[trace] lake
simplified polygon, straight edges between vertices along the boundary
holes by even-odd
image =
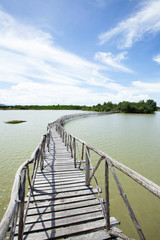
[[[160,111],[155,114],[148,115],[146,114],[120,114],[104,115],[79,119],[67,123],[65,127],[69,132],[81,139],[106,153],[115,159],[136,171],[159,185],[160,185]],[[151,240],[160,239],[160,200],[156,197],[140,186],[128,177],[121,173],[117,172],[124,191],[125,191],[137,218],[145,234],[147,239]],[[127,234],[137,239],[138,238],[126,209],[115,184],[112,177],[110,175],[110,195],[111,215],[117,218],[121,223],[120,228]],[[102,166],[97,174],[97,178],[99,179],[99,184],[104,190],[104,182],[102,178],[104,171]],[[98,159],[92,162],[97,161]]]
[[[67,123],[65,127],[69,132],[95,147],[100,149],[108,154],[112,157],[153,181],[160,186],[160,176],[159,178],[160,167],[160,111],[155,114],[148,115],[134,114],[118,114],[95,116],[75,120]],[[0,219],[2,218],[10,198],[10,194],[15,174],[18,168],[25,160],[30,158],[31,154],[39,143],[42,135],[46,132],[47,124],[54,121],[61,116],[66,114],[75,113],[81,111],[61,111],[51,110],[47,111],[25,110],[8,110],[4,111],[0,111]],[[122,174],[118,173],[120,181],[127,195],[140,224],[143,229],[147,239],[160,239],[160,231],[159,227],[160,221],[160,203],[158,198],[149,193],[144,189]],[[127,234],[138,239],[131,221],[128,216],[127,211],[120,197],[110,172],[110,197],[111,215],[117,218],[121,223],[120,228]],[[103,190],[104,185],[102,176],[103,166],[101,166],[98,173],[99,184]],[[9,121],[12,120],[25,120],[28,122],[14,125],[5,124],[4,121]]]
[[[44,110],[1,110],[0,113],[0,220],[4,213],[10,198],[10,195],[15,174],[20,165],[26,160],[29,159],[32,153],[35,149],[39,143],[43,134],[46,133],[48,123],[55,121],[58,118],[64,115],[78,112],[80,111]],[[4,122],[12,120],[26,120],[26,122],[19,124],[5,124]]]

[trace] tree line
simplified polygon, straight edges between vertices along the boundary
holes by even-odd
[[[117,104],[115,104],[109,101],[108,103],[104,102],[103,104],[99,104],[95,105],[88,109],[88,110],[100,112],[117,111],[123,112],[126,113],[152,113],[156,111],[157,110],[157,106],[156,102],[150,99],[145,102],[146,101],[133,102],[124,101]]]
[[[4,105],[2,106],[1,104],[0,109],[4,109],[19,110],[82,110],[82,106],[76,105],[61,105],[57,104],[59,105],[16,105],[10,106]]]
[[[1,109],[29,110],[75,110],[94,111],[100,112],[117,111],[127,113],[151,113],[155,112],[158,108],[156,102],[153,100],[150,99],[145,102],[146,101],[132,102],[124,101],[117,104],[113,103],[110,100],[109,102],[105,102],[102,104],[99,103],[99,104],[91,106],[85,106],[87,105],[82,106],[78,105],[46,105],[41,106],[39,105],[19,105],[11,106],[1,105],[0,108]]]

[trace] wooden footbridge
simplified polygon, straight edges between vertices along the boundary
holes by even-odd
[[[77,117],[84,117],[84,114],[74,115],[64,116],[53,123],[48,125],[47,133],[43,137],[40,144],[32,155],[31,159],[27,161],[18,169],[13,186],[10,203],[0,225],[0,240],[7,238],[20,240],[23,239],[68,239],[79,240],[125,239],[132,239],[124,235],[116,226],[120,223],[114,217],[110,217],[109,190],[109,184],[108,171],[110,170],[116,183],[120,193],[126,205],[129,214],[141,239],[146,239],[133,211],[125,193],[114,170],[115,167],[160,198],[160,187],[132,170],[121,164],[107,155],[68,133],[62,126],[67,121]],[[105,200],[101,196],[101,190],[98,184],[95,174],[101,162],[105,162],[104,174],[105,188]],[[97,164],[93,168],[91,158],[91,151],[98,156]],[[96,189],[89,185],[94,178]],[[26,190],[29,186],[29,192]],[[87,116],[92,114],[85,114]]]

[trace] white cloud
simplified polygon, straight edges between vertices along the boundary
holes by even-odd
[[[110,53],[97,53],[95,58],[101,62],[99,64],[88,61],[59,47],[54,43],[51,35],[47,33],[40,31],[33,27],[24,25],[20,23],[7,14],[0,10],[0,83],[2,87],[0,89],[0,103],[9,104],[38,104],[42,105],[47,104],[88,104],[92,105],[106,101],[110,101],[117,102],[125,100],[129,101],[147,99],[147,94],[142,95],[137,86],[125,87],[108,78],[101,70],[106,70],[106,65],[114,69],[125,72],[132,72],[129,68],[125,67],[121,62],[125,60],[127,52],[123,52],[115,56]],[[3,89],[3,84],[5,81],[5,86]]]
[[[95,59],[100,61],[102,63],[112,68],[120,71],[125,72],[131,73],[133,71],[121,64],[121,61],[125,59],[127,54],[127,52],[122,52],[115,56],[110,52],[104,53],[106,52],[97,52],[95,56]]]
[[[32,78],[32,74],[36,75],[38,71],[40,74],[43,73],[47,80],[51,80],[52,76],[52,81],[56,81],[56,78],[54,78],[54,74],[58,74],[67,76],[69,82],[69,77],[73,85],[73,81],[77,82],[76,79],[86,81],[90,81],[91,76],[93,76],[95,68],[96,69],[100,70],[99,66],[91,62],[85,60],[81,58],[58,47],[54,44],[50,35],[36,29],[30,27],[24,26],[17,22],[4,12],[0,11],[0,40],[1,62],[4,65],[0,67],[5,71],[15,72],[20,75],[23,72],[27,76],[28,73]]]
[[[50,82],[53,84],[59,84],[76,86],[79,85],[84,84],[107,87],[107,82],[111,80],[101,74],[100,71],[103,67],[92,62],[83,59],[76,55],[66,51],[55,45],[52,38],[50,34],[40,31],[34,28],[29,26],[25,26],[18,22],[9,15],[0,10],[0,70],[1,72],[0,77],[0,81],[5,82],[3,81],[17,84],[18,83],[30,81],[39,81]]]
[[[160,55],[158,55],[154,57],[153,60],[159,64],[160,64]]]
[[[138,91],[142,91],[148,93],[160,93],[160,81],[158,82],[148,83],[139,81],[135,81],[131,84],[134,84],[132,85],[140,90]]]
[[[115,41],[117,42],[119,48],[127,48],[132,46],[135,42],[139,41],[147,34],[154,34],[160,31],[160,1],[158,0],[155,0],[151,1],[144,1],[139,10],[139,11],[135,12],[133,15],[117,24],[117,26],[106,32],[101,34],[99,37],[100,43],[103,44],[115,37]]]
[[[4,102],[7,104],[15,104],[19,103],[24,104],[37,104],[42,105],[46,104],[50,105],[55,104],[73,104],[88,105],[92,105],[105,102],[110,101],[117,103],[124,100],[131,101],[136,101],[145,100],[149,98],[147,94],[143,94],[133,88],[129,88],[123,87],[119,84],[111,83],[108,86],[108,90],[100,93],[97,91],[93,91],[89,89],[85,88],[80,88],[76,86],[68,86],[64,85],[63,87],[58,84],[53,85],[52,83],[47,84],[28,82],[23,82],[13,86],[9,89],[0,89],[0,102]],[[12,99],[12,102],[9,100]]]

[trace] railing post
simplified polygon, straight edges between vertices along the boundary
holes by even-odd
[[[25,166],[27,167],[26,171],[27,171],[28,182],[31,189],[31,182],[29,170],[29,165]]]
[[[60,137],[62,137],[62,128],[60,128]]]
[[[18,240],[21,240],[23,237],[24,221],[24,204],[25,192],[25,188],[26,172],[26,168],[22,170],[22,172],[20,184],[19,198],[20,202],[20,206],[19,221],[18,236]]]
[[[15,207],[15,211],[13,216],[13,220],[10,232],[9,240],[13,240],[14,238],[15,231],[17,222],[19,207],[19,203],[18,200]],[[3,239],[5,239],[4,237]]]
[[[141,240],[146,240],[146,239],[140,226],[133,211],[131,206],[125,193],[121,185],[114,169],[112,164],[110,160],[108,158],[108,161],[107,161],[109,165],[111,171],[114,179],[116,183],[121,196],[122,197],[125,204],[127,208],[129,214],[137,231],[137,233],[138,233]]]
[[[50,139],[50,133],[47,133],[47,138],[46,139],[48,151],[49,153],[49,149]]]
[[[42,142],[40,153],[40,160],[41,158],[40,163],[40,170],[42,171],[44,167],[43,160],[43,155],[42,150],[43,152],[43,145],[42,147],[43,143]]]
[[[73,138],[73,142],[74,156],[74,166],[76,169],[76,142],[75,138]]]
[[[71,154],[71,158],[73,158],[73,151],[72,140],[72,136],[70,134],[70,148]]]
[[[85,185],[88,186],[88,182],[90,177],[90,168],[89,155],[89,153],[90,155],[89,150],[87,146],[86,147],[85,151],[86,150],[85,152],[86,162],[85,166],[86,164],[85,175]]]
[[[82,152],[81,159],[83,162],[84,154],[84,143],[82,143]]]
[[[107,161],[105,158],[105,202],[106,218],[106,230],[109,231],[110,227],[110,210],[109,195],[109,170]]]
[[[64,142],[64,129],[62,132],[62,142]]]
[[[65,146],[67,146],[67,133],[65,131]]]
[[[67,150],[67,152],[69,148],[68,144],[69,146],[69,137],[67,133],[66,138],[66,142]]]
[[[45,147],[46,137],[44,134],[44,136],[41,147],[40,153],[41,163],[40,161],[40,166],[41,172],[43,170],[44,166],[44,161]],[[36,161],[35,160],[35,162],[36,162]]]

